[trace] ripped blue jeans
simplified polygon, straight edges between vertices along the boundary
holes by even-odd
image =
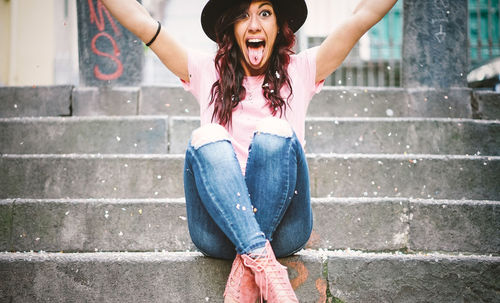
[[[234,259],[236,253],[244,254],[261,247],[269,240],[277,257],[289,256],[303,248],[308,240],[312,230],[312,213],[310,199],[308,168],[303,148],[295,135],[288,137],[265,133],[255,133],[250,148],[245,177],[242,173],[233,148],[229,140],[220,140],[194,148],[190,142],[186,152],[184,174],[184,184],[189,232],[194,245],[205,255],[225,259]]]

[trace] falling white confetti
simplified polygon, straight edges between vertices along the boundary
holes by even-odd
[[[104,217],[107,219],[109,217],[109,213],[106,209]]]
[[[395,114],[394,113],[392,109],[387,109],[386,111],[386,115],[390,117],[391,117]]]
[[[122,140],[121,139],[119,136],[116,136],[116,139],[118,142]]]

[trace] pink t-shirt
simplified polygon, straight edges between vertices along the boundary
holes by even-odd
[[[315,83],[316,67],[316,56],[317,48],[311,48],[296,55],[292,55],[288,69],[289,77],[291,82],[293,94],[288,101],[285,113],[280,117],[278,112],[277,117],[289,122],[302,145],[305,145],[304,135],[305,131],[305,117],[309,103],[315,93],[320,92],[324,82]],[[245,99],[241,101],[232,114],[232,127],[226,127],[231,136],[231,141],[243,173],[245,172],[249,149],[258,121],[273,115],[262,92],[264,76],[256,77],[245,77],[243,83],[247,93]],[[183,82],[184,88],[195,96],[200,106],[201,125],[212,123],[213,105],[209,105],[211,98],[210,92],[213,84],[218,78],[214,63],[214,57],[190,51],[188,55],[188,66],[190,82]],[[288,89],[282,87],[281,94],[284,98],[289,95]]]

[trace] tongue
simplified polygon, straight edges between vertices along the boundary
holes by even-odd
[[[256,48],[251,47],[247,48],[249,49],[249,58],[252,65],[259,65],[261,62],[263,57],[264,47],[263,46]]]

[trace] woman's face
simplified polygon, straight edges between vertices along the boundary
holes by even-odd
[[[247,76],[254,76],[263,74],[268,66],[269,59],[271,55],[278,31],[277,19],[272,5],[270,1],[253,0],[248,9],[241,19],[237,20],[234,26],[234,34],[244,58],[241,63]]]

